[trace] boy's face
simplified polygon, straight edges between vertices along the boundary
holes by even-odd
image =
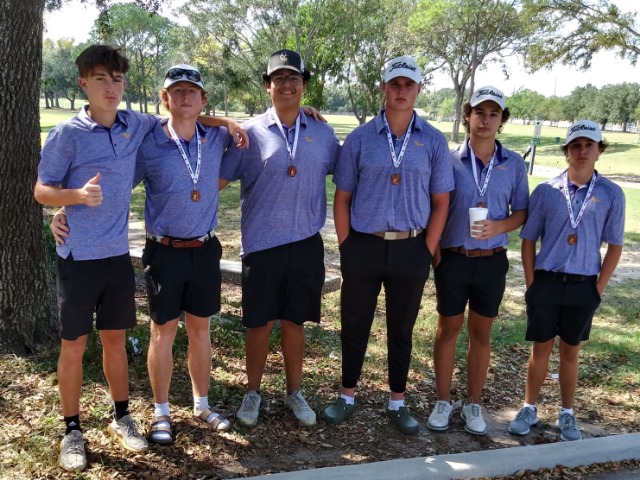
[[[170,86],[166,95],[166,103],[170,112],[173,117],[196,118],[202,110],[206,102],[202,89],[191,82],[181,81]]]
[[[470,116],[466,117],[469,127],[470,134],[474,137],[491,139],[495,137],[502,123],[502,111],[497,103],[491,101],[485,101],[472,108]]]
[[[270,82],[266,84],[267,90],[275,106],[284,108],[289,107],[299,108],[302,97],[306,89],[306,85],[301,75],[289,69],[280,69],[270,74]]]
[[[111,73],[104,67],[98,66],[85,77],[79,78],[79,84],[88,97],[90,108],[94,110],[116,111],[122,99],[126,83],[124,73],[115,71]]]
[[[566,151],[566,158],[570,166],[576,169],[583,168],[590,169],[594,168],[596,162],[601,152],[599,143],[585,137],[579,137],[570,142],[567,146]]]
[[[382,87],[386,102],[386,110],[390,112],[397,111],[413,111],[417,97],[420,91],[421,85],[408,78],[400,76],[392,79],[385,83],[383,82]]]

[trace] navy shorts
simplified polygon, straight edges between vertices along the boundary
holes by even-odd
[[[321,298],[325,275],[323,242],[319,233],[306,239],[264,250],[250,253],[242,260],[242,291],[243,325],[248,328],[254,328],[266,325],[269,321],[277,319],[291,321],[300,326],[306,321],[320,322]]]
[[[570,275],[553,272],[537,270],[534,276],[534,280],[530,287],[525,293],[527,315],[528,319],[527,324],[526,341],[545,342],[558,336],[569,345],[576,346],[581,342],[589,339],[593,316],[601,301],[600,295],[596,288],[597,276]]]
[[[124,255],[102,259],[77,261],[70,254],[67,258],[57,257],[57,291],[61,339],[72,341],[91,332],[95,315],[96,329],[101,330],[122,330],[134,327],[136,323],[135,292],[135,282],[134,273],[129,253]]]
[[[178,248],[163,245],[147,238],[142,259],[151,319],[158,325],[163,325],[168,321],[178,318],[182,310],[198,317],[208,317],[220,311],[221,276],[220,269],[220,260],[222,253],[221,245],[216,236],[196,248]]]
[[[436,288],[437,310],[440,315],[447,316],[456,316],[464,313],[468,301],[470,309],[482,316],[492,318],[497,317],[505,289],[506,277],[509,267],[506,250],[501,251],[485,257],[468,257],[462,254],[443,249],[441,253],[441,260],[434,272],[434,279]]]

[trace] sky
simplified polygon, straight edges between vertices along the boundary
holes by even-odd
[[[527,75],[521,62],[515,57],[506,60],[510,74],[509,79],[505,79],[499,67],[491,65],[484,71],[479,70],[476,74],[476,87],[491,85],[501,90],[508,96],[519,89],[526,88],[536,91],[547,97],[552,95],[567,96],[577,87],[590,83],[599,88],[605,85],[627,82],[640,82],[640,65],[634,67],[626,60],[621,59],[613,52],[599,52],[593,59],[592,68],[587,71],[581,71],[573,67],[558,65],[549,70],[543,70]],[[86,41],[99,11],[92,5],[83,5],[77,0],[69,0],[61,10],[51,13],[45,13],[45,38],[57,39],[62,38],[74,38],[77,42]],[[451,82],[446,73],[435,75],[433,84],[426,87],[431,91],[451,87]],[[638,11],[640,7],[636,0],[611,0],[624,11]],[[170,9],[165,9],[162,14],[176,21]],[[174,5],[182,4],[185,0],[173,0]]]

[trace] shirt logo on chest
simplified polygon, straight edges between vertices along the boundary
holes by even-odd
[[[313,138],[306,135],[304,137],[307,142],[314,142],[314,139]]]
[[[418,140],[414,140],[414,145],[418,147],[422,147],[425,145],[422,143]]]
[[[130,138],[130,133],[126,132],[125,132],[121,135],[126,139]]]

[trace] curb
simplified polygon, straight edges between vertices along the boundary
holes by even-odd
[[[611,461],[616,462],[640,458],[640,433],[595,438],[574,442],[565,442],[445,455],[395,460],[365,464],[331,467],[270,475],[269,478],[287,480],[342,479],[346,478],[350,480],[415,479],[446,480],[515,475],[519,470],[537,470],[541,468],[551,468],[562,465],[570,468]]]

